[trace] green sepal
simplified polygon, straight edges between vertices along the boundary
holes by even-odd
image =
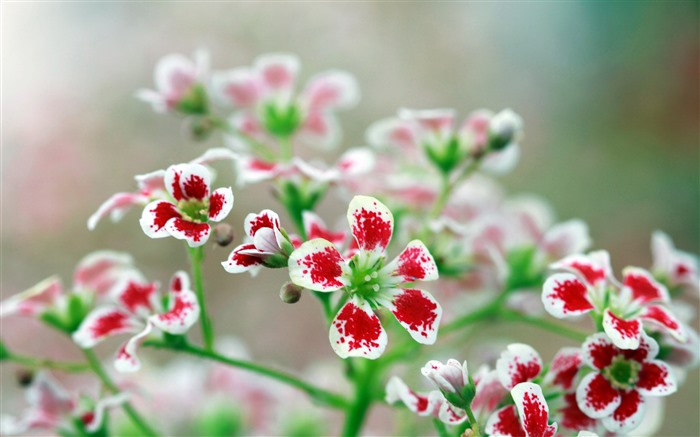
[[[288,262],[289,256],[281,253],[277,253],[279,254],[274,254],[266,257],[263,262],[264,265],[269,268],[284,268],[288,267]]]
[[[536,250],[535,246],[529,246],[514,249],[508,252],[506,259],[509,267],[509,274],[506,287],[510,290],[525,288],[536,287],[541,283],[543,272],[536,268],[534,261]]]
[[[189,115],[203,115],[207,114],[209,110],[208,99],[205,88],[202,84],[197,83],[192,86],[178,103],[176,107],[177,111]]]
[[[66,314],[66,328],[71,333],[77,330],[89,312],[92,305],[87,301],[92,300],[74,293],[68,295]]]
[[[58,313],[57,310],[53,308],[40,314],[39,317],[40,320],[48,325],[53,328],[70,334],[72,332],[61,314]]]
[[[282,106],[278,106],[274,104],[268,104],[263,107],[262,119],[266,130],[276,137],[287,138],[291,136],[296,131],[300,125],[302,120],[302,113],[296,105]]]
[[[3,342],[0,338],[0,361],[3,361],[10,358],[11,357],[11,353],[7,347],[6,348],[4,341]]]
[[[448,174],[462,163],[468,154],[466,150],[463,149],[458,138],[453,135],[449,140],[443,143],[433,144],[425,144],[424,149],[428,158],[443,174]]]

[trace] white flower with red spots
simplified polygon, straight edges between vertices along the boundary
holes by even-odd
[[[257,214],[251,213],[245,219],[244,229],[247,236],[247,241],[233,249],[227,260],[221,263],[225,270],[230,273],[240,273],[249,271],[254,277],[263,266],[273,268],[286,267],[289,255],[293,249],[293,245],[281,228],[279,216],[274,211],[264,210]]]
[[[164,185],[172,200],[156,200],[148,204],[144,209],[140,220],[140,224],[145,234],[152,238],[162,238],[170,236],[179,239],[186,240],[190,247],[196,247],[205,244],[208,240],[211,230],[210,222],[218,222],[224,219],[229,213],[233,205],[234,197],[231,188],[220,188],[212,192],[210,190],[211,175],[209,170],[201,164],[179,164],[168,167],[164,176]]]
[[[194,54],[194,61],[180,54],[171,54],[164,57],[157,64],[154,75],[156,90],[150,90],[142,89],[137,92],[137,98],[151,104],[154,111],[161,113],[176,111],[188,114],[201,114],[206,112],[207,106],[207,98],[203,83],[206,79],[209,67],[209,56],[205,51],[199,50]]]
[[[637,350],[622,349],[616,346],[608,336],[603,333],[592,334],[583,344],[583,360],[593,371],[585,376],[580,382],[576,391],[576,397],[579,408],[589,417],[602,420],[603,425],[608,431],[621,433],[633,430],[638,426],[645,414],[645,398],[649,396],[666,396],[675,392],[677,388],[673,373],[667,364],[655,358],[659,351],[657,342],[642,332]]]
[[[290,255],[288,264],[290,277],[293,283],[308,289],[321,292],[345,291],[348,301],[340,310],[332,322],[329,337],[334,351],[342,358],[353,356],[375,359],[381,355],[387,345],[387,336],[374,310],[380,307],[388,309],[417,342],[430,345],[435,342],[442,311],[440,306],[430,294],[419,289],[401,288],[400,285],[421,280],[435,280],[438,276],[437,268],[431,255],[423,243],[418,240],[411,241],[396,259],[387,264],[385,252],[393,234],[393,216],[387,207],[376,199],[365,196],[355,196],[350,203],[347,216],[351,231],[358,245],[358,251],[349,259],[344,258],[333,243],[321,238],[305,242]]]
[[[410,389],[399,377],[394,376],[387,382],[385,399],[388,404],[393,404],[400,401],[411,411],[420,416],[431,416],[438,419],[444,423],[452,425],[459,425],[467,420],[466,412],[450,403],[439,390],[433,390],[426,394],[417,393]]]
[[[663,282],[667,283],[669,287],[674,288],[679,287],[687,289],[697,296],[698,291],[700,288],[700,281],[697,256],[676,249],[670,237],[661,231],[657,231],[652,234],[651,246],[653,258],[652,272]]]
[[[515,405],[506,406],[494,412],[487,422],[485,432],[492,436],[517,437],[521,436],[530,437],[553,437],[557,430],[557,423],[549,424],[549,408],[539,385],[529,382],[524,382],[516,385],[510,391]]]
[[[592,312],[601,319],[604,330],[618,347],[626,349],[637,349],[642,335],[642,322],[651,323],[666,330],[681,341],[685,341],[686,333],[681,323],[666,306],[671,302],[666,287],[655,280],[650,273],[643,269],[635,267],[628,267],[623,270],[623,281],[620,285],[612,276],[608,252],[598,251],[585,255],[572,255],[552,265],[552,269],[567,270],[567,273],[555,273],[545,281],[542,293],[542,301],[547,312],[558,318],[576,316]]]
[[[142,279],[127,277],[114,288],[113,295],[116,305],[107,305],[96,308],[88,315],[73,335],[73,339],[80,347],[87,349],[112,336],[127,333],[136,334],[120,347],[115,360],[115,366],[118,371],[125,372],[137,371],[140,367],[140,362],[136,354],[138,348],[155,327],[166,333],[178,335],[183,334],[198,320],[200,309],[196,296],[190,288],[189,276],[184,272],[176,272],[170,282],[168,294],[164,296],[158,292],[159,283],[150,283]]]
[[[234,119],[234,128],[246,136],[260,142],[267,142],[270,136],[287,138],[293,136],[304,144],[325,147],[336,145],[341,132],[334,113],[338,109],[346,109],[355,106],[359,98],[358,86],[353,76],[345,72],[334,70],[320,73],[311,78],[301,92],[296,91],[299,62],[296,56],[289,54],[267,54],[257,58],[252,67],[235,69],[214,74],[212,80],[214,93],[219,101],[243,110]]]

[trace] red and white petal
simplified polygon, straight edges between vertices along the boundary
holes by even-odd
[[[189,276],[186,272],[182,271],[177,271],[173,276],[170,281],[169,286],[169,293],[174,294],[179,293],[183,291],[191,290]]]
[[[642,325],[641,320],[637,319],[625,320],[615,315],[610,309],[606,309],[604,313],[603,322],[603,327],[605,332],[616,346],[621,349],[638,349],[642,332]]]
[[[416,126],[407,121],[395,118],[389,118],[375,122],[368,128],[366,136],[367,142],[372,146],[378,149],[393,148],[397,148],[406,152],[415,154],[420,145]]]
[[[564,405],[556,409],[559,425],[566,429],[576,431],[591,429],[595,429],[596,425],[596,420],[585,415],[579,408],[576,401],[576,392],[568,392],[563,395],[563,401]],[[597,434],[585,434],[579,433],[578,437],[586,436],[597,437]]]
[[[13,315],[20,315],[32,317],[36,316],[41,313],[49,307],[56,303],[57,299],[63,294],[63,288],[60,279],[55,275],[44,280],[27,290],[12,296],[0,302],[0,318]]]
[[[436,341],[439,325],[442,315],[442,308],[430,293],[417,289],[396,289],[392,291],[392,299],[383,306],[390,310],[397,320],[407,331],[416,342],[423,344],[432,344]]]
[[[349,282],[343,277],[345,261],[337,249],[331,242],[319,238],[304,243],[290,255],[288,262],[289,274],[290,278],[294,284],[315,291],[327,292],[339,290]]]
[[[614,357],[620,353],[611,340],[605,333],[597,333],[587,337],[582,346],[582,360],[588,365],[596,369],[601,370],[611,364]]]
[[[521,153],[521,149],[519,144],[512,143],[502,150],[490,153],[483,158],[480,169],[489,174],[500,175],[507,173],[513,170],[519,161]]]
[[[359,88],[356,79],[349,73],[342,71],[333,70],[320,73],[311,78],[300,96],[300,99],[309,111],[322,111],[330,109],[343,108],[350,108],[356,105],[359,100]]]
[[[398,377],[392,376],[388,382],[386,388],[386,393],[385,400],[390,405],[400,401],[411,411],[421,416],[427,416],[437,414],[440,404],[441,397],[444,400],[438,391],[433,391],[426,395],[420,394],[413,391]]]
[[[297,134],[298,141],[304,144],[321,149],[327,149],[336,145],[340,139],[341,133],[340,127],[336,118],[332,113],[323,111],[315,111],[307,114],[302,125],[300,127]]]
[[[280,220],[278,214],[271,210],[266,209],[257,214],[251,213],[246,216],[244,223],[244,229],[246,234],[253,238],[258,230],[265,228],[276,229],[280,229]]]
[[[98,307],[89,314],[83,321],[77,330],[73,333],[72,337],[75,343],[83,349],[91,348],[98,343],[107,338],[117,334],[138,332],[142,328],[142,323],[129,313],[123,309],[112,307]]]
[[[137,355],[137,351],[143,342],[152,330],[152,325],[149,321],[141,331],[121,345],[116,355],[114,366],[118,372],[127,373],[137,372],[141,367],[141,363]]]
[[[121,307],[132,313],[146,318],[160,307],[158,297],[159,283],[130,279],[126,279],[116,284],[112,292],[112,296]]]
[[[75,292],[90,292],[102,296],[109,294],[115,285],[122,280],[129,278],[136,280],[145,280],[141,274],[134,266],[132,257],[127,253],[105,250],[89,253],[78,264],[74,273],[73,280],[73,287]]]
[[[583,363],[583,355],[580,348],[567,347],[561,349],[555,354],[545,378],[545,382],[556,385],[566,390],[571,389],[577,374]]]
[[[165,313],[152,316],[150,320],[156,327],[167,333],[178,335],[183,334],[188,331],[190,327],[196,323],[200,314],[200,307],[195,293],[187,289],[183,289],[175,293],[171,293],[169,297],[169,310]]]
[[[654,302],[670,302],[670,298],[666,287],[656,281],[650,273],[642,268],[632,267],[626,267],[623,272],[623,285],[630,290],[634,299],[643,304]]]
[[[413,110],[402,108],[399,112],[399,118],[414,122],[421,128],[423,136],[427,135],[439,139],[444,139],[451,133],[456,112],[452,109],[440,109],[418,110]]]
[[[445,400],[441,402],[441,404],[438,413],[438,417],[440,421],[449,425],[455,426],[463,423],[467,421],[468,417],[466,413],[463,409],[456,407]]]
[[[290,54],[276,53],[259,56],[254,63],[254,68],[260,79],[266,93],[266,98],[271,98],[285,100],[289,99],[294,88],[299,67],[299,61],[297,57]]]
[[[278,239],[276,230],[272,228],[260,228],[255,234],[253,238],[253,243],[257,249],[262,253],[267,255],[271,255],[279,252],[281,247]]]
[[[284,171],[284,166],[281,164],[264,161],[251,156],[240,156],[236,161],[236,166],[238,177],[238,185],[244,185],[256,183],[267,180],[274,179]]]
[[[32,384],[28,389],[26,393],[27,402],[36,413],[40,413],[43,417],[61,417],[71,412],[75,407],[76,402],[72,395],[57,383],[48,373],[41,371],[36,375]]]
[[[233,207],[234,201],[234,197],[231,187],[226,188],[219,188],[213,192],[209,199],[209,220],[216,222],[220,221],[227,217]]]
[[[429,281],[438,279],[438,273],[437,266],[431,254],[423,242],[419,240],[414,240],[409,242],[405,249],[400,253],[398,257],[391,262],[383,269],[390,275],[398,277],[404,282]]]
[[[100,220],[108,216],[110,216],[113,222],[118,221],[128,210],[137,205],[146,205],[150,200],[149,196],[144,195],[140,193],[131,193],[123,192],[115,194],[105,201],[98,209],[98,210],[89,217],[87,224],[89,230],[94,230]]]
[[[552,437],[556,434],[557,424],[548,425],[549,417],[549,408],[539,385],[528,382],[524,382],[515,386],[511,391],[512,396],[518,411],[521,423],[527,437]]]
[[[355,176],[369,173],[374,167],[376,162],[376,158],[373,152],[369,148],[353,148],[346,151],[339,159],[336,163],[335,166],[343,176]]]
[[[597,286],[604,283],[611,275],[611,271],[609,254],[605,251],[592,252],[587,255],[571,255],[551,265],[550,268],[567,270],[578,275],[590,285]]]
[[[182,218],[174,218],[166,223],[166,229],[170,235],[179,240],[186,240],[190,247],[197,247],[205,244],[209,239],[211,228],[208,223],[197,223],[186,220]]]
[[[176,200],[191,199],[202,201],[207,200],[210,194],[211,173],[205,166],[198,164],[182,164],[173,166],[166,170],[165,182],[166,186],[170,193]],[[179,192],[176,185],[179,185]]]
[[[458,361],[454,359],[449,359],[446,364],[436,360],[431,360],[427,362],[425,366],[421,369],[421,373],[432,382],[441,390],[445,392],[457,393],[463,389],[465,385],[469,384],[468,375],[468,369],[466,361],[462,364]]]
[[[93,410],[83,416],[85,428],[89,433],[94,433],[100,428],[104,420],[106,410],[118,407],[129,401],[130,394],[126,392],[121,392],[116,395],[102,398],[96,403]]]
[[[580,219],[574,219],[552,226],[543,236],[540,246],[549,259],[560,259],[573,254],[580,253],[589,248],[592,243],[587,224]]]
[[[351,201],[348,208],[347,217],[351,231],[360,249],[369,251],[384,252],[391,239],[393,231],[393,216],[391,212],[385,205],[375,198],[367,196],[355,196]]]
[[[225,147],[220,147],[216,148],[211,148],[206,150],[203,154],[189,162],[192,164],[209,165],[214,162],[224,160],[229,160],[233,161],[239,157],[239,155],[229,148]]]
[[[164,181],[165,175],[165,170],[160,169],[149,173],[138,175],[134,177],[140,192],[145,195],[153,196],[158,193],[162,193],[163,195],[167,192]]]
[[[258,252],[253,243],[238,245],[229,255],[227,260],[222,262],[221,264],[228,273],[240,273],[253,270],[262,266],[263,258],[264,254],[260,253],[258,255],[250,253]]]
[[[668,309],[659,305],[649,305],[643,309],[639,317],[646,322],[651,322],[662,327],[680,342],[685,342],[688,336],[685,328],[678,318]]]
[[[164,238],[171,235],[166,228],[166,224],[172,219],[181,218],[181,215],[176,206],[168,201],[158,200],[147,205],[144,209],[139,222],[144,233],[151,238]]]
[[[336,354],[342,358],[353,357],[361,357],[369,359],[377,359],[384,351],[387,344],[387,336],[377,316],[373,311],[369,303],[363,299],[353,298],[342,307],[331,324],[329,338],[331,345]]]
[[[659,350],[659,346],[657,342],[643,331],[642,331],[640,339],[639,348],[620,351],[627,359],[631,359],[642,363],[646,361],[649,361],[658,355]]]
[[[610,432],[624,434],[638,427],[644,417],[646,403],[644,397],[636,390],[631,390],[627,392],[621,392],[621,403],[612,415],[602,419],[603,426]]]
[[[502,352],[500,357],[496,363],[496,369],[500,381],[507,390],[513,389],[517,384],[530,381],[537,377],[542,370],[543,366],[542,360],[538,353],[531,346],[520,343],[515,343],[507,346],[506,350]]]
[[[542,298],[542,302],[546,311],[551,315],[558,318],[562,318],[581,315],[589,312],[595,308],[589,297],[589,286],[577,278],[574,274],[568,273],[556,273],[548,278],[543,285]]]
[[[494,412],[489,418],[485,426],[485,431],[489,436],[498,437],[520,437],[525,435],[524,431],[520,423],[515,405],[509,405]]]
[[[308,240],[312,240],[317,238],[321,238],[326,240],[338,247],[343,246],[347,240],[347,232],[332,232],[318,215],[310,211],[304,211],[302,214],[303,225]]]
[[[606,417],[610,415],[620,406],[622,399],[620,392],[612,386],[602,374],[596,372],[592,372],[585,376],[579,384],[576,391],[576,401],[581,411],[588,416],[595,419]]]
[[[497,370],[480,370],[474,378],[476,389],[476,394],[472,402],[471,407],[474,413],[478,415],[493,411],[508,393],[500,382]]]
[[[658,360],[651,361],[642,363],[642,367],[639,372],[636,388],[642,396],[666,396],[676,392],[677,388],[676,380],[673,372],[667,364]]]
[[[154,78],[157,90],[171,103],[175,103],[193,84],[197,75],[197,69],[193,62],[185,56],[180,54],[170,54],[160,59],[155,69]]]
[[[222,103],[236,107],[243,108],[254,108],[259,102],[262,95],[262,85],[258,76],[253,70],[246,68],[238,68],[227,71],[214,73],[212,76],[212,90],[215,97]]]

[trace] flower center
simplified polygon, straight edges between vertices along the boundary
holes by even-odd
[[[350,263],[351,275],[349,276],[350,284],[346,287],[351,294],[357,294],[365,298],[373,296],[381,290],[383,282],[383,275],[378,271],[383,267],[384,261],[384,256],[370,256],[374,254],[359,253],[351,259]]]
[[[208,199],[203,201],[192,199],[180,201],[177,206],[184,219],[196,223],[204,223],[208,222],[209,203]]]
[[[639,377],[639,372],[642,366],[639,362],[627,359],[622,355],[617,355],[612,361],[610,365],[603,370],[603,374],[613,387],[620,389],[629,389],[634,387]]]

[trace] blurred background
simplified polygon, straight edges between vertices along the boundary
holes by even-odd
[[[454,107],[462,118],[473,109],[511,107],[523,116],[526,132],[521,163],[501,181],[513,193],[535,192],[550,200],[560,219],[581,218],[589,224],[595,247],[610,250],[616,271],[627,265],[651,266],[649,242],[653,229],[666,230],[680,249],[698,253],[700,183],[699,179],[698,80],[700,67],[697,1],[650,2],[388,3],[339,3],[329,1],[308,3],[4,3],[2,21],[3,92],[2,167],[2,298],[23,290],[52,274],[59,274],[69,286],[75,264],[88,252],[104,248],[131,252],[147,277],[165,282],[174,270],[188,267],[183,243],[172,239],[150,240],[139,230],[137,210],[115,225],[105,221],[88,233],[85,220],[111,194],[136,188],[132,176],[193,159],[207,148],[222,145],[218,136],[204,144],[191,141],[178,118],[153,114],[149,106],[133,98],[136,89],[153,87],[152,69],[162,55],[177,52],[189,55],[201,46],[210,50],[213,70],[248,65],[258,54],[274,51],[295,52],[302,60],[301,80],[328,68],[346,69],[357,76],[363,97],[358,108],[340,114],[344,132],[343,148],[364,145],[364,130],[375,120],[395,114],[398,108]],[[255,358],[301,370],[321,360],[334,360],[317,302],[308,295],[293,307],[280,302],[277,293],[285,272],[265,271],[254,282],[248,275],[230,276],[219,265],[230,249],[209,247],[205,269],[207,293],[214,302],[216,331],[244,339]],[[20,353],[69,358],[79,357],[63,339],[34,328],[29,320],[2,320],[2,338]],[[677,394],[668,399],[662,435],[700,435],[698,420],[698,374],[695,370]],[[236,203],[228,220],[242,236],[242,221],[247,213],[277,206],[264,184],[235,191]],[[552,356],[545,345],[557,338],[511,327],[500,334],[541,347],[546,360]],[[12,365],[1,366],[3,410],[17,412]],[[334,223],[347,206],[331,196],[321,207],[328,223]],[[227,164],[218,164],[218,187],[235,183]],[[107,358],[114,345],[97,348]]]

